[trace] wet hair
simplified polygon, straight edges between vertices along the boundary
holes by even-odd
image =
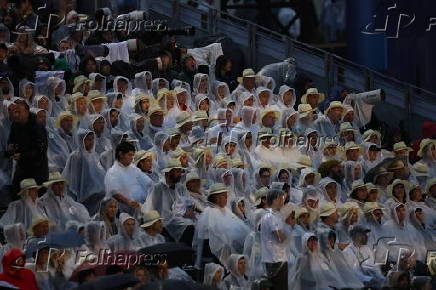
[[[118,146],[117,144],[115,155],[117,160],[119,160],[119,154],[121,153],[125,154],[129,152],[134,152],[136,151],[135,146],[128,142],[121,142]]]
[[[267,203],[267,205],[271,206],[275,200],[285,194],[284,193],[282,190],[272,189],[270,189],[268,192],[266,201]]]

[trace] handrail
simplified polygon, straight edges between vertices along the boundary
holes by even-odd
[[[269,63],[280,61],[292,55],[297,60],[297,67],[310,75],[321,89],[327,92],[334,86],[339,84],[360,90],[368,90],[378,88],[384,89],[387,93],[386,103],[397,107],[398,113],[409,120],[416,119],[418,123],[428,119],[436,121],[436,93],[399,80],[321,49],[296,40],[249,21],[234,16],[203,3],[200,4],[208,11],[202,10],[180,2],[180,0],[151,0],[150,10],[172,20],[178,19],[178,25],[182,22],[188,25],[196,26],[198,31],[206,33],[224,33],[243,48],[250,65],[256,70]],[[386,110],[386,122],[393,122],[390,114],[392,107]],[[411,129],[415,126],[411,124]]]

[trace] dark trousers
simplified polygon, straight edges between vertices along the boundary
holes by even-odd
[[[272,289],[275,290],[287,290],[288,288],[288,266],[287,262],[280,262],[276,263],[265,263],[268,280],[274,285]]]

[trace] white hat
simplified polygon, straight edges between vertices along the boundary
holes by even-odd
[[[145,228],[150,226],[154,224],[157,221],[162,219],[159,214],[156,210],[150,210],[152,211],[145,212],[143,216],[143,224],[141,224],[140,228]]]

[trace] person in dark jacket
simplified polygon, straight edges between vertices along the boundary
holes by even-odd
[[[3,268],[3,273],[0,274],[0,280],[8,283],[20,289],[33,290],[37,290],[38,288],[36,280],[34,273],[30,270],[24,268],[25,264],[25,255],[21,250],[17,249],[12,249],[7,252],[3,258],[2,262]]]
[[[189,83],[192,89],[193,85],[194,76],[197,72],[197,65],[195,60],[193,56],[188,54],[182,57],[180,63],[182,70],[178,75],[176,79]]]
[[[216,80],[227,83],[228,86],[231,93],[238,85],[236,78],[232,74],[233,63],[231,59],[224,55],[222,55],[217,58],[216,62],[215,71],[215,76]]]
[[[8,142],[8,151],[10,156],[17,161],[12,183],[12,193],[14,194],[18,193],[20,189],[19,185],[22,180],[28,178],[34,178],[38,184],[41,184],[48,179],[48,163],[47,152],[48,146],[47,133],[45,127],[36,122],[36,117],[34,114],[30,113],[28,104],[24,101],[16,101],[17,118],[16,121],[12,124]]]

